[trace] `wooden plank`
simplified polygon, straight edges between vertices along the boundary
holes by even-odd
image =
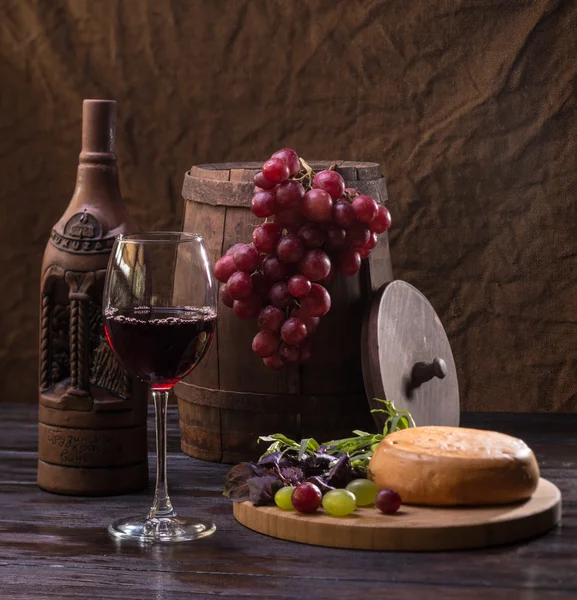
[[[306,395],[325,394],[361,394],[363,389],[360,355],[360,334],[362,325],[363,309],[367,299],[363,299],[360,276],[348,277],[337,275],[333,281],[326,286],[332,300],[331,309],[327,315],[322,317],[315,335],[314,343],[321,351],[314,352],[310,362],[302,367],[302,377],[301,392]]]
[[[195,404],[229,410],[236,408],[240,410],[260,413],[274,411],[285,414],[307,410],[312,402],[319,412],[325,412],[333,405],[339,412],[346,411],[349,395],[337,394],[326,394],[315,396],[307,396],[291,394],[271,393],[242,392],[226,390],[218,390],[196,386],[185,382],[179,389],[179,397]],[[359,394],[359,398],[363,398],[364,394]]]
[[[179,423],[182,451],[186,454],[193,457],[214,462],[221,462],[223,453],[222,444],[222,434],[221,411],[217,408],[200,405],[182,398],[181,391],[190,385],[183,381],[176,392],[179,397]]]
[[[199,199],[205,204],[216,206],[249,207],[251,199],[254,194],[254,184],[251,182],[231,182],[227,180],[214,180],[206,178],[193,177],[186,173],[184,181],[182,195],[187,201]]]
[[[36,405],[0,406],[0,598],[12,599],[77,598],[89,600],[103,596],[116,600],[145,600],[162,597],[183,599],[219,596],[230,598],[294,599],[296,586],[300,595],[315,599],[384,598],[395,600],[422,600],[427,597],[462,600],[508,600],[534,597],[543,600],[571,600],[577,597],[577,583],[573,575],[577,545],[577,455],[575,448],[576,414],[464,414],[461,421],[467,426],[500,430],[523,438],[533,448],[541,466],[542,476],[556,483],[564,497],[563,527],[533,541],[474,552],[394,553],[368,552],[299,545],[262,536],[239,525],[233,518],[230,501],[220,495],[227,466],[191,459],[178,452],[179,440],[175,406],[169,408],[169,445],[168,474],[171,497],[178,512],[214,519],[218,530],[212,538],[187,544],[142,547],[116,543],[109,538],[104,526],[113,518],[146,512],[152,498],[152,480],[148,492],[96,499],[70,497],[44,493],[36,485]],[[149,418],[149,442],[154,442],[153,419]],[[154,473],[154,455],[149,456],[151,478]]]
[[[357,167],[357,173],[359,181],[366,181],[379,180],[382,176],[381,168],[379,164],[373,163],[360,163]]]
[[[204,238],[208,255],[213,265],[222,254],[224,230],[225,209],[221,207],[215,207],[197,202],[187,204],[184,218],[183,231],[200,233]],[[219,388],[219,371],[218,354],[219,342],[217,329],[217,333],[205,356],[186,380],[203,386],[215,388]],[[229,310],[219,303],[218,313]]]
[[[261,164],[258,168],[249,168],[241,167],[231,168],[230,173],[230,182],[250,182],[254,184],[253,180],[255,175],[260,169]]]
[[[228,181],[230,176],[230,169],[223,165],[215,164],[213,165],[207,165],[193,166],[185,176],[189,176],[193,178],[198,178],[217,181],[219,180]]]
[[[378,236],[378,242],[365,263],[365,267],[368,261],[368,268],[363,269],[363,274],[367,288],[373,294],[384,284],[393,280],[394,278],[390,253],[388,232]]]
[[[193,455],[207,460],[220,460],[222,455],[221,440],[221,426],[220,411],[213,407],[196,407],[184,401],[179,402],[183,450],[192,452],[192,445],[186,446],[193,443],[196,450]],[[208,255],[213,265],[222,253],[224,229],[225,209],[196,202],[186,203],[183,231],[199,232],[203,234]],[[197,365],[192,373],[175,387],[175,393],[179,398],[181,389],[186,387],[188,381],[201,385],[214,388],[219,388],[219,366],[218,353],[219,347],[218,322],[216,334],[203,360]],[[218,302],[217,311],[228,310]]]
[[[358,178],[357,170],[359,163],[355,161],[343,161],[338,164],[337,170],[345,180],[347,182],[356,182]],[[354,187],[354,185],[347,184],[347,187]]]
[[[347,186],[354,187],[361,193],[372,197],[380,204],[388,204],[388,196],[385,178],[378,179],[365,181],[356,181],[346,182]]]

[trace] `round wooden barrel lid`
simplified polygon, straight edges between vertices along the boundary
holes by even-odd
[[[458,381],[452,353],[446,333],[436,312],[423,294],[407,282],[396,280],[384,285],[375,296],[363,326],[362,343],[362,359],[365,387],[371,408],[376,409],[384,407],[375,398],[391,400],[396,408],[410,411],[417,426],[432,425],[458,426],[460,415]],[[385,424],[383,413],[372,413],[380,428]]]

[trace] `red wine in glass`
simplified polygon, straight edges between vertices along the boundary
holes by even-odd
[[[210,520],[179,516],[176,512],[169,497],[167,481],[166,428],[169,391],[201,361],[210,345],[216,326],[216,287],[209,258],[202,237],[198,234],[183,232],[150,232],[117,236],[109,260],[103,296],[103,318],[108,341],[122,367],[150,385],[155,406],[157,451],[156,485],[153,503],[147,515],[115,519],[107,528],[114,538],[134,540],[143,543],[155,542],[168,543],[190,541],[210,536],[217,528]]]
[[[199,308],[155,307],[137,307],[123,310],[112,308],[107,309],[104,314],[106,335],[111,346],[127,370],[157,390],[168,390],[189,373],[203,357],[213,337],[216,323],[216,312],[208,307]]]

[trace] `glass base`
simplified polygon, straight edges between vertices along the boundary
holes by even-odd
[[[209,522],[199,522],[195,520],[174,516],[176,517],[159,517],[151,518],[135,517],[115,520],[108,527],[109,533],[116,538],[144,542],[174,543],[195,540],[210,536],[216,531],[216,526]]]

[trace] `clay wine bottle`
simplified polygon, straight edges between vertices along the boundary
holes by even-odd
[[[41,277],[38,483],[43,489],[64,494],[87,495],[104,495],[128,492],[146,487],[148,478],[146,436],[147,391],[145,386],[127,375],[114,356],[105,338],[101,312],[102,293],[108,260],[116,234],[135,231],[134,223],[127,213],[119,189],[115,144],[116,102],[109,100],[83,100],[82,144],[74,193],[66,211],[53,229],[45,251]]]

